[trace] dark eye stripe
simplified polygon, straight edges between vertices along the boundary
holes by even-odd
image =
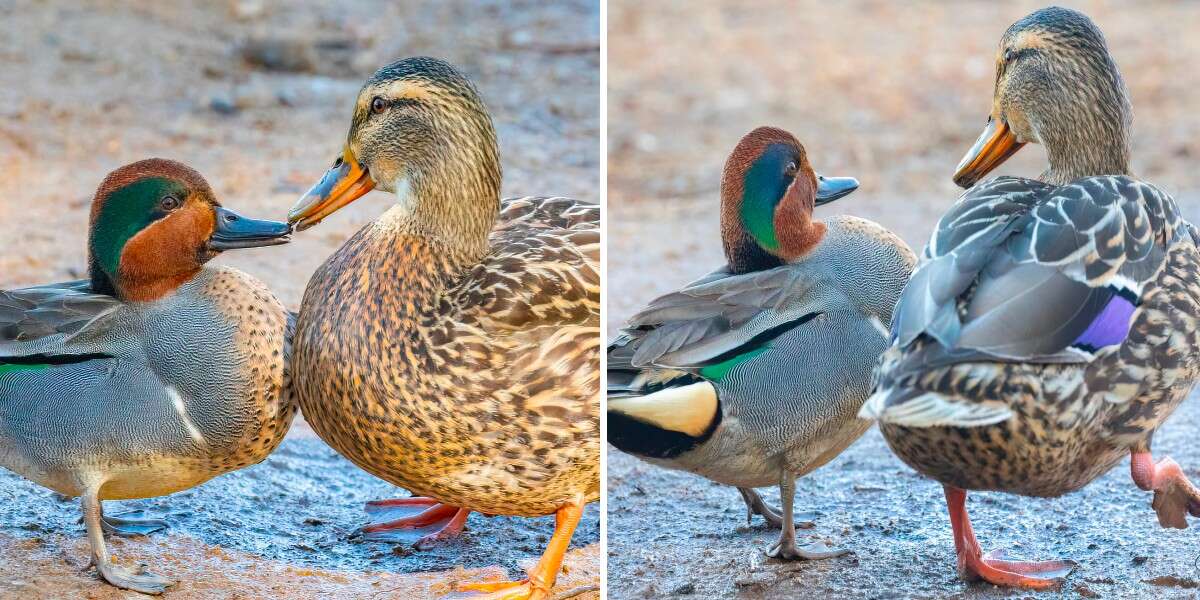
[[[409,98],[386,99],[377,97],[371,101],[370,112],[376,114],[380,113],[389,108],[398,107],[404,107],[417,106],[423,104],[420,100]],[[376,108],[375,101],[377,99],[383,102],[382,107]]]
[[[1023,48],[1013,54],[1009,60],[1014,61],[1024,57],[1029,56],[1034,54],[1038,51],[1033,48]]]

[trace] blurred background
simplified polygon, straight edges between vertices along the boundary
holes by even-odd
[[[608,323],[610,335],[639,306],[723,264],[718,228],[718,188],[723,161],[741,136],[758,125],[774,125],[792,131],[805,146],[818,173],[859,178],[860,190],[818,212],[818,217],[844,212],[872,219],[892,229],[919,251],[933,225],[961,192],[951,181],[952,170],[983,128],[990,109],[996,48],[1006,27],[1045,2],[812,2],[808,1],[708,2],[610,0],[608,26]],[[855,556],[816,563],[769,562],[762,552],[778,537],[756,517],[748,528],[738,492],[695,476],[661,470],[609,448],[609,570],[611,598],[686,597],[1003,597],[1026,594],[963,584],[955,575],[953,545],[940,488],[898,462],[874,429],[836,461],[799,481],[796,508],[816,525],[800,537],[828,538],[856,551]],[[1159,531],[1147,494],[1136,489],[1123,466],[1074,496],[1049,501],[994,494],[972,495],[972,514],[983,545],[1030,558],[1070,557],[1082,563],[1059,592],[1065,597],[1195,597],[1200,580],[1196,531]],[[1083,1],[1061,2],[1089,14],[1102,28],[1131,93],[1134,110],[1133,161],[1135,172],[1173,195],[1193,223],[1200,219],[1200,88],[1195,84],[1200,62],[1200,3]],[[1172,454],[1195,481],[1200,478],[1200,407],[1194,397],[1181,408],[1155,438],[1155,452]],[[1046,160],[1041,146],[1028,145],[992,175],[1038,175]]]
[[[500,137],[505,195],[561,195],[599,201],[599,6],[594,0],[556,2],[465,0],[331,2],[256,0],[170,2],[0,2],[0,287],[16,287],[85,277],[87,215],[94,190],[106,173],[123,164],[151,156],[178,159],[206,176],[224,204],[248,216],[279,219],[341,151],[353,103],[362,82],[377,68],[403,56],[426,54],[451,60],[475,81],[492,111]],[[536,520],[472,517],[464,541],[421,554],[404,546],[352,543],[345,539],[364,519],[361,502],[403,493],[357,469],[322,445],[299,420],[287,442],[266,462],[169,498],[120,504],[166,515],[175,526],[167,536],[109,543],[116,557],[129,563],[143,562],[181,584],[168,597],[427,597],[446,592],[450,580],[480,577],[477,568],[490,567],[491,576],[520,576],[524,561],[536,560],[553,528],[553,518]],[[0,598],[123,598],[130,594],[102,585],[90,570],[76,504],[0,470]],[[392,200],[378,191],[296,238],[290,246],[231,253],[218,259],[262,278],[289,307],[296,308],[310,273],[352,233],[384,211]],[[560,588],[599,582],[598,509],[592,507],[578,533]]]

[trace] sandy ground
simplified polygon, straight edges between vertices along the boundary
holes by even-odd
[[[1007,25],[1043,3],[758,2],[752,11],[736,3],[641,2],[613,0],[609,15],[609,255],[607,321],[611,331],[645,302],[720,265],[717,192],[722,162],[739,137],[757,125],[774,124],[797,133],[818,172],[859,177],[862,188],[818,214],[850,213],[877,220],[919,249],[934,222],[958,194],[950,174],[983,125],[990,107],[994,48]],[[950,530],[940,486],[919,477],[892,455],[874,429],[834,462],[800,481],[796,509],[816,523],[800,537],[831,540],[852,549],[855,555],[819,563],[782,563],[762,554],[778,535],[756,518],[748,528],[738,493],[694,476],[650,466],[610,448],[608,509],[610,597],[789,598],[1025,597],[1030,595],[957,580]],[[998,494],[973,494],[969,503],[982,544],[1026,558],[1072,557],[1081,564],[1058,592],[1037,597],[1197,597],[1200,593],[1200,541],[1195,530],[1160,531],[1150,507],[1150,496],[1132,485],[1125,465],[1076,494],[1048,501]],[[1200,4],[1064,2],[1086,11],[1102,26],[1132,93],[1135,111],[1134,160],[1136,172],[1173,193],[1193,223],[1200,217],[1199,120],[1194,113],[1200,101],[1193,74],[1200,70]],[[1200,479],[1200,403],[1192,397],[1155,437],[1155,452],[1176,457],[1194,481]],[[1045,159],[1041,148],[1029,146],[996,173],[1037,175]]]
[[[261,0],[180,3],[62,2],[25,3],[0,0],[0,246],[0,287],[14,287],[83,277],[86,216],[92,192],[105,173],[120,165],[153,155],[183,160],[205,174],[225,205],[251,216],[280,218],[340,152],[357,88],[374,69],[400,56],[425,54],[447,58],[462,67],[478,84],[494,115],[502,147],[506,194],[566,195],[599,201],[599,9],[589,0],[553,3],[472,1],[322,3]],[[299,422],[279,451],[264,463],[168,498],[122,504],[169,517],[174,526],[168,534],[140,540],[113,540],[112,549],[125,562],[142,562],[182,583],[167,598],[421,598],[445,593],[450,583],[464,578],[514,576],[541,553],[554,521],[472,517],[462,542],[422,554],[409,547],[349,542],[349,533],[364,522],[361,502],[400,493],[343,461]],[[87,563],[77,505],[0,471],[0,598],[136,597],[100,584]],[[218,259],[262,278],[291,308],[296,306],[311,271],[347,237],[386,208],[388,197],[377,192],[301,235],[289,246],[232,253]],[[578,531],[557,592],[598,583],[600,571],[598,509],[592,506]]]

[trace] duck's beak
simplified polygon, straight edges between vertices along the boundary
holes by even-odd
[[[969,188],[1019,150],[1025,144],[1018,141],[1005,121],[992,117],[979,137],[960,162],[954,175],[954,182],[961,187]]]
[[[216,223],[208,244],[209,249],[216,252],[234,249],[278,245],[290,242],[291,227],[287,224],[280,222],[246,218],[228,209],[218,206],[215,210]]]
[[[358,161],[347,145],[342,155],[315,186],[310,189],[289,211],[288,222],[300,230],[314,226],[326,217],[370,191],[375,185],[368,172]]]
[[[818,183],[816,194],[815,205],[820,206],[826,204],[850,194],[859,187],[859,183],[855,178],[849,177],[826,177],[818,175],[817,179]]]

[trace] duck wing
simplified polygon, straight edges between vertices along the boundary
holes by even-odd
[[[500,220],[490,236],[491,252],[469,271],[447,297],[454,307],[444,312],[465,323],[476,323],[488,330],[509,334],[522,331],[537,336],[539,328],[576,325],[598,328],[600,309],[600,242],[599,211],[596,205],[567,198],[524,197],[503,200]]]
[[[639,369],[652,367],[694,372],[761,351],[767,343],[833,307],[847,306],[848,302],[838,286],[822,271],[801,263],[745,274],[732,274],[726,269],[715,271],[675,292],[657,298],[629,320],[620,337],[609,348],[610,365]]]
[[[123,305],[117,298],[91,292],[89,281],[83,280],[14,290],[0,290],[0,359],[36,356],[91,354],[98,352],[99,342],[109,330],[110,318]]]
[[[600,233],[598,211],[584,210],[587,218],[576,215],[577,203],[550,198],[546,203],[520,209],[525,216],[497,227],[490,235],[490,253],[464,273],[459,282],[448,290],[436,311],[439,324],[430,328],[435,343],[442,339],[454,340],[454,346],[466,354],[461,365],[451,365],[456,372],[474,364],[482,371],[494,368],[496,361],[503,365],[506,377],[492,378],[480,385],[505,387],[504,394],[524,400],[514,403],[553,414],[566,405],[573,418],[590,419],[599,412]],[[520,199],[536,204],[537,199]]]
[[[600,214],[599,204],[565,197],[515,197],[502,200],[500,213],[495,231],[502,231],[518,225],[524,225],[528,227],[559,229],[591,229],[598,226]]]
[[[610,436],[624,433],[619,425],[638,432],[625,415],[613,416],[613,407],[641,421],[689,426],[691,437],[674,441],[655,456],[666,457],[702,442],[726,416],[736,416],[736,427],[769,454],[782,451],[798,439],[819,435],[855,412],[869,392],[873,365],[887,345],[886,327],[855,307],[828,266],[798,263],[752,273],[733,275],[723,268],[654,301],[630,319],[626,327],[609,345],[607,360]],[[631,433],[622,442],[645,455],[644,445]]]
[[[1171,197],[1154,187],[1125,176],[1088,177],[1059,188],[1029,179],[997,178],[968,190],[938,225],[896,309],[893,325],[893,348],[881,368],[881,388],[885,389],[937,369],[968,362],[1089,363],[1100,350],[1122,344],[1147,285],[1154,281],[1164,265],[1168,247],[1180,236],[1191,236]],[[890,393],[882,405],[871,408],[877,417],[881,410],[925,395],[911,389],[905,393]]]

